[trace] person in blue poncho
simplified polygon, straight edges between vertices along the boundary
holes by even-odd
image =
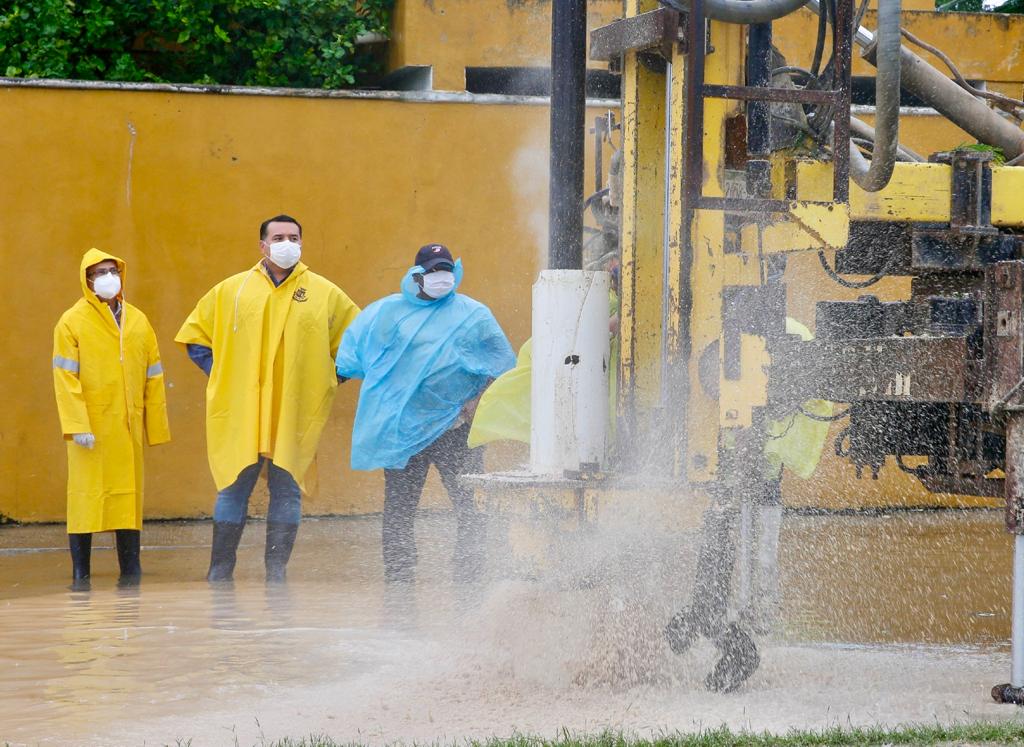
[[[390,582],[412,582],[417,558],[413,521],[430,465],[435,465],[454,506],[458,524],[454,563],[456,579],[470,581],[478,577],[482,560],[481,521],[470,490],[460,484],[460,475],[482,471],[482,450],[468,448],[467,441],[475,403],[490,381],[515,366],[515,352],[488,307],[456,291],[463,277],[463,267],[442,244],[423,245],[401,283],[401,292],[379,300],[366,307],[346,331],[335,360],[339,379],[362,379],[352,437],[351,464],[355,470],[385,469],[385,484],[382,543],[385,578]]]

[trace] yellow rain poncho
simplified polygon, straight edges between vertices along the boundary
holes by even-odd
[[[121,259],[92,248],[84,256],[79,270],[83,297],[62,315],[54,331],[53,371],[56,400],[64,437],[68,444],[68,492],[67,525],[68,533],[87,533],[123,529],[141,530],[143,510],[143,430],[150,446],[169,441],[163,371],[155,334],[146,316],[139,309],[122,301],[120,328],[109,306],[89,289],[86,280],[86,268],[104,260],[116,260],[125,284],[125,263]],[[70,439],[77,433],[93,433],[96,439],[92,450],[76,444]]]
[[[767,470],[766,479],[777,479],[781,474],[783,466],[802,479],[809,479],[817,468],[829,430],[828,420],[813,419],[797,411],[783,420],[770,423],[764,452]],[[819,418],[829,418],[833,412],[832,402],[812,398],[802,404],[803,411]],[[807,327],[794,319],[786,317],[786,334],[799,335],[805,342],[814,338]]]
[[[477,407],[468,438],[468,447],[473,448],[501,440],[509,440],[530,443],[531,415],[532,337],[522,345],[518,353],[515,367],[498,377],[484,392]]]
[[[473,420],[468,438],[468,446],[473,448],[501,440],[511,440],[530,444],[531,415],[532,337],[519,348],[515,367],[497,378],[482,395]],[[619,352],[619,340],[617,336],[611,339],[609,363],[609,434],[614,438],[616,425],[616,405]],[[619,313],[619,298],[612,290],[609,294],[609,317]]]
[[[208,458],[218,491],[234,483],[241,470],[265,456],[292,475],[305,492],[304,479],[314,459],[317,446],[331,408],[337,386],[334,359],[344,331],[360,310],[339,287],[311,271],[301,261],[277,288],[261,262],[249,270],[233,276],[214,286],[200,301],[177,334],[176,343],[203,345],[213,350],[213,364],[206,393],[206,423]]]

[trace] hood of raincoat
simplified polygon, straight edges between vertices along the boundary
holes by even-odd
[[[424,299],[419,296],[421,289],[414,279],[414,275],[426,273],[422,266],[413,266],[407,271],[400,284],[401,293],[407,301],[418,306],[428,306],[446,300],[455,294],[461,284],[464,274],[464,270],[461,258],[455,261],[453,268],[454,284],[452,291],[438,299]]]
[[[126,280],[126,264],[124,260],[116,256],[92,247],[83,256],[80,266],[80,281],[85,299],[90,303],[101,308],[106,306],[107,302],[97,296],[88,286],[86,275],[87,268],[106,260],[112,260],[116,262],[120,273],[121,289],[117,297],[123,301],[123,297]]]

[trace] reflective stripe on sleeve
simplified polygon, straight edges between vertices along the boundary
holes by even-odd
[[[80,362],[60,356],[55,356],[53,359],[53,367],[63,369],[75,374],[79,373],[80,369]]]
[[[163,374],[162,362],[158,361],[147,368],[147,378],[151,378]]]

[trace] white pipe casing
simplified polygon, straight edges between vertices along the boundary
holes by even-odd
[[[530,468],[534,474],[563,476],[565,472],[605,467],[609,415],[609,302],[610,276],[608,272],[573,270],[544,270],[533,288]]]

